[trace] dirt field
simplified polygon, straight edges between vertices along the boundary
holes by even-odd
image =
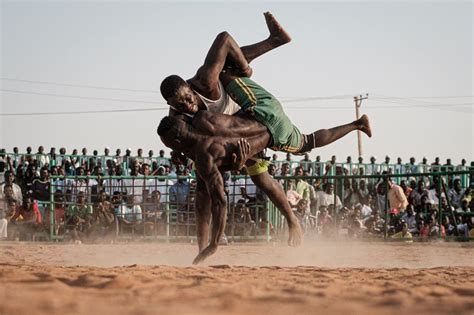
[[[211,257],[204,266],[191,268],[190,264],[197,250],[195,245],[177,244],[53,245],[47,244],[0,244],[0,315],[35,314],[248,314],[401,314],[474,314],[474,243],[398,244],[343,242],[308,242],[300,248],[266,244],[222,246],[215,256]]]

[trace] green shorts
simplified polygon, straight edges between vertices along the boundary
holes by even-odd
[[[229,95],[245,112],[253,117],[259,122],[266,126],[270,133],[272,138],[272,150],[293,153],[297,153],[302,149],[304,142],[304,138],[298,128],[294,126],[284,112],[280,102],[272,95],[263,88],[248,78],[243,77],[232,80],[226,87],[226,91]]]

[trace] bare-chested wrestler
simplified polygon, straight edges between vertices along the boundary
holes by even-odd
[[[161,87],[162,93],[170,106],[170,115],[183,114],[190,118],[199,111],[205,111],[222,113],[230,115],[234,114],[240,110],[240,106],[233,101],[225,91],[219,77],[221,71],[233,72],[239,75],[251,75],[252,71],[248,63],[265,53],[273,49],[289,42],[291,38],[276,20],[271,13],[267,12],[264,15],[270,34],[268,38],[258,43],[240,48],[231,36],[225,32],[221,33],[217,36],[206,57],[204,65],[200,67],[194,77],[186,81],[180,78],[185,85],[178,97],[169,94],[166,89],[167,83],[170,79],[165,79]],[[267,166],[264,160],[255,158],[246,163],[248,173],[255,185],[261,188],[286,217],[289,229],[289,237],[288,244],[292,246],[300,245],[302,236],[298,221],[287,204],[285,193],[267,172]],[[196,194],[198,237],[199,252],[203,250],[208,244],[208,240],[210,217],[210,197],[206,188],[206,184],[198,176]],[[240,134],[244,136],[252,135],[244,129],[228,131],[226,135]],[[253,129],[253,133],[264,132],[265,127],[260,125],[260,130]],[[171,76],[170,78],[178,78],[177,76]],[[240,57],[246,59],[241,61]],[[207,125],[214,128],[212,124]]]
[[[267,147],[272,141],[272,136],[268,129],[258,122],[254,120],[239,116],[232,116],[204,111],[200,111],[194,117],[191,124],[181,115],[163,118],[158,128],[158,133],[165,145],[174,150],[182,152],[194,160],[197,176],[205,184],[207,195],[203,200],[209,204],[196,206],[197,217],[205,218],[209,221],[212,213],[212,224],[211,237],[208,243],[209,226],[204,224],[206,221],[197,222],[198,240],[200,246],[208,245],[202,249],[192,263],[198,264],[216,251],[226,225],[227,207],[224,189],[224,182],[221,172],[235,168],[237,155],[242,161],[247,156],[253,156]],[[210,118],[214,121],[223,119],[237,128],[245,128],[255,134],[245,138],[249,145],[243,145],[240,137],[219,136],[206,134]],[[286,212],[289,205],[280,185],[272,179],[267,183],[275,191],[282,192],[276,194],[277,199],[273,200],[270,194],[269,197],[286,217],[289,213],[294,216],[291,210]],[[351,123],[349,128],[358,129],[369,128],[365,117]],[[269,187],[265,186],[261,187],[266,191]],[[328,138],[324,140],[332,140]]]

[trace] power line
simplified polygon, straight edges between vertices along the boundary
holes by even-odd
[[[97,89],[106,90],[125,91],[132,92],[136,92],[153,93],[158,94],[158,91],[153,90],[137,89],[122,88],[108,87],[99,86],[74,84],[64,83],[50,82],[42,81],[26,80],[22,79],[4,78],[0,78],[0,80],[7,81],[19,82],[37,84],[49,85],[62,86],[74,87],[85,88]]]
[[[60,115],[83,114],[92,114],[113,113],[136,112],[155,111],[168,110],[170,107],[164,107],[162,108],[149,108],[127,109],[118,109],[110,110],[88,111],[80,111],[58,112],[53,112],[19,113],[1,113],[0,116],[43,116]]]
[[[154,102],[138,100],[129,100],[110,98],[89,97],[83,96],[65,95],[55,94],[45,93],[33,92],[17,90],[4,89],[0,89],[0,91],[14,93],[24,94],[37,95],[43,96],[58,97],[69,98],[84,99],[91,100],[112,101],[117,102],[134,103],[155,104],[166,104],[163,102]]]

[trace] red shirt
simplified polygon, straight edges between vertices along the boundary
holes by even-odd
[[[36,201],[33,204],[32,208],[34,209],[27,211],[26,211],[23,206],[19,208],[15,214],[12,219],[16,219],[21,215],[25,221],[31,220],[35,215],[36,217],[35,223],[37,224],[41,224],[42,222],[42,217],[40,212],[39,211],[38,205]]]

